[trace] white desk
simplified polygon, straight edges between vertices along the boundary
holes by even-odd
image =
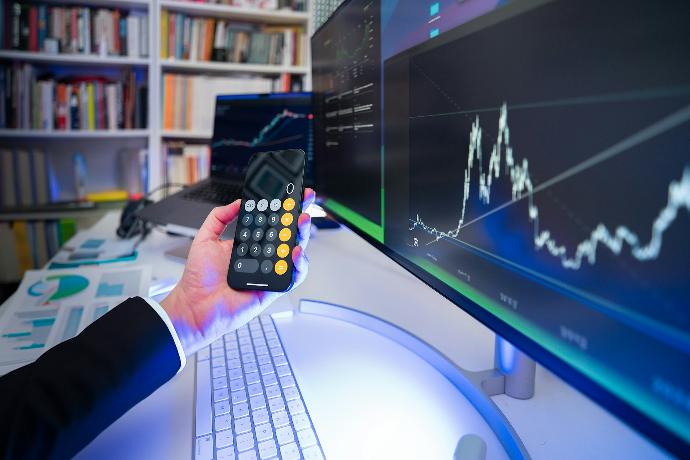
[[[478,371],[492,367],[494,336],[490,331],[348,230],[320,231],[313,236],[307,253],[310,259],[310,273],[304,284],[270,308],[271,312],[294,309],[301,299],[314,299],[351,307],[383,319],[408,331],[432,345],[462,368]],[[492,399],[506,415],[533,459],[595,458],[664,459],[664,453],[549,372],[538,366],[535,397],[525,402],[499,395]],[[171,448],[166,458],[188,458],[191,451],[193,359],[187,368],[173,380],[129,412],[82,452],[80,458],[117,458],[124,442],[136,453],[132,458],[153,458],[149,439],[166,437],[166,433],[189,433],[188,449]],[[429,365],[428,387],[418,386],[413,390],[432,404],[437,404],[451,433],[444,434],[448,440],[456,433],[468,430],[482,434],[489,445],[489,458],[505,458],[504,454],[470,404],[463,403],[451,386],[442,383]],[[336,387],[340,379],[314,376],[313,360],[326,360],[340,339],[336,336],[318,337],[320,352],[306,357],[309,348],[296,339],[295,324],[278,326],[306,398],[324,388]],[[182,272],[182,264],[164,257],[164,252],[178,246],[183,240],[154,231],[139,249],[139,261],[153,265],[155,279],[178,279]],[[350,413],[337,401],[331,411],[321,398],[313,397],[317,402],[306,401],[314,418],[327,425],[338,421],[338,411],[343,414],[343,424],[355,429]],[[396,420],[398,434],[414,433],[420,408],[410,413],[410,419],[401,421],[404,411],[389,407],[391,421]],[[91,231],[95,235],[112,235],[119,215],[112,213],[103,218]],[[316,336],[321,328],[334,327],[323,319],[303,317],[301,326]],[[370,331],[355,348],[363,353],[362,346],[384,347],[387,339],[372,337]],[[350,375],[357,373],[357,363],[340,356],[340,362]],[[445,446],[441,449],[429,449],[425,458],[445,457],[450,448]],[[386,420],[387,413],[369,408],[368,415],[381,423]],[[420,373],[424,364],[405,357],[409,360],[410,373]],[[357,334],[354,325],[338,326],[343,334]],[[339,441],[324,433],[322,442],[336,445]],[[383,450],[369,451],[371,458],[381,458]],[[398,365],[391,370],[399,376],[405,370]],[[368,440],[366,445],[373,449],[377,447],[376,440]],[[396,438],[390,436],[382,440],[389,443]],[[470,424],[461,428],[453,424]],[[453,412],[465,412],[453,417]],[[156,456],[162,451],[156,446]],[[376,383],[377,392],[383,387]],[[395,382],[388,386],[395,390]]]

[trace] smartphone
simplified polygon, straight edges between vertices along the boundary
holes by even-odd
[[[281,292],[287,291],[292,285],[294,267],[292,259],[292,251],[297,244],[298,218],[302,210],[305,152],[299,148],[255,153],[250,160],[243,187],[241,207],[237,223],[233,247],[228,271],[227,282],[231,288],[239,290],[257,290]]]

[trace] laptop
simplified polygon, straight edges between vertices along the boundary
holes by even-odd
[[[305,185],[313,185],[313,157],[312,126],[313,122],[311,92],[291,93],[224,95],[216,96],[213,135],[211,143],[211,154],[210,177],[142,209],[137,215],[144,220],[167,227],[169,231],[193,236],[214,207],[227,204],[241,197],[242,185],[250,157],[256,152],[285,149],[303,149],[307,154],[305,169]]]

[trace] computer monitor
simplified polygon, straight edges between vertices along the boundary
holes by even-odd
[[[254,152],[285,149],[303,149],[307,155],[305,170],[305,183],[313,186],[313,169],[314,165],[313,144],[313,120],[311,92],[294,93],[254,94],[224,95],[216,97],[214,130],[211,146],[211,175],[223,177],[244,177],[249,160]]]
[[[312,38],[319,191],[326,209],[427,284],[622,419],[670,451],[687,454],[690,444],[690,121],[690,3],[679,1],[659,3],[637,0],[623,2],[575,1],[462,2],[465,6],[493,3],[478,15],[456,18],[457,27],[432,31],[417,44],[376,63],[376,56],[399,45],[401,35],[395,12],[397,1],[349,0]],[[360,102],[356,89],[372,82],[375,111],[364,136],[358,132]],[[419,27],[438,22],[433,18],[453,13],[459,2],[427,3]]]

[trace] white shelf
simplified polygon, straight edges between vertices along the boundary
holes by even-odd
[[[258,64],[236,63],[193,61],[162,59],[160,62],[163,70],[177,70],[189,72],[224,73],[229,72],[274,75],[285,73],[305,75],[309,72],[309,68],[304,66],[289,66]]]
[[[86,130],[57,130],[51,131],[33,130],[0,129],[0,138],[14,138],[21,139],[25,138],[32,139],[94,139],[117,138],[145,138],[149,136],[149,130],[145,129],[115,130],[96,130],[92,131]]]
[[[309,18],[309,12],[299,12],[288,10],[280,10],[252,9],[219,4],[204,3],[182,0],[161,0],[159,3],[161,7],[172,11],[195,15],[242,20],[272,24],[284,24],[307,25]]]
[[[5,59],[18,60],[30,62],[41,62],[57,64],[83,65],[106,66],[149,66],[149,58],[138,58],[113,56],[101,57],[96,55],[76,54],[53,54],[42,52],[32,52],[8,50],[0,50],[0,59]]]
[[[213,137],[211,132],[189,131],[183,130],[163,130],[161,133],[161,138],[172,139],[203,140],[209,140]]]

